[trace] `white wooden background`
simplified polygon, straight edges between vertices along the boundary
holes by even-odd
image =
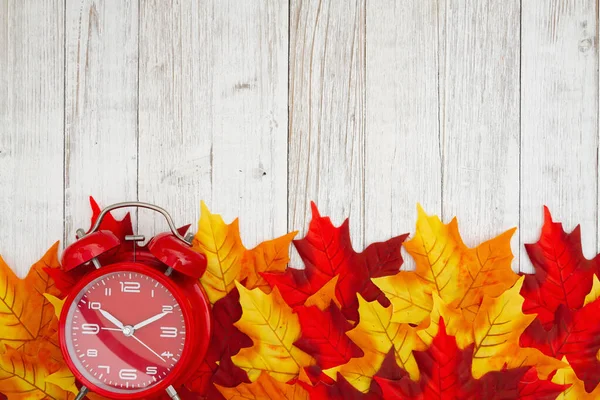
[[[598,246],[598,6],[595,0],[281,0],[0,0],[0,253],[21,276],[56,239],[72,242],[76,228],[89,226],[89,194],[103,205],[134,198],[167,207],[179,223],[196,223],[201,198],[229,221],[239,215],[243,239],[247,247],[294,229],[306,231],[312,200],[338,224],[349,215],[355,248],[414,229],[417,202],[446,221],[457,215],[465,242],[471,246],[516,225],[520,228],[513,240],[515,270],[531,271],[521,244],[536,240],[542,223],[542,205],[546,203],[569,230],[581,222],[585,254],[591,258]],[[159,219],[140,211],[139,230],[147,234],[166,228]]]

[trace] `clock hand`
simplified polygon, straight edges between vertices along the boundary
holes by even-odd
[[[99,308],[99,312],[108,320],[116,326],[122,330],[123,328],[124,330],[124,325],[116,318],[111,314],[104,310],[100,309]]]
[[[113,331],[117,331],[121,332],[124,330],[117,328],[112,328],[102,327],[99,329],[104,330]]]
[[[145,320],[133,326],[134,331],[139,329],[156,321],[170,313],[166,312],[163,312]]]
[[[166,360],[153,350],[147,345],[134,335],[132,333],[131,337],[133,338],[146,348],[155,355],[159,358],[164,362],[166,362]]]

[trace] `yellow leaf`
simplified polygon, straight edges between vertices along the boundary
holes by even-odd
[[[6,394],[10,400],[66,399],[74,397],[66,391],[46,380],[51,373],[33,357],[26,356],[19,352],[13,349],[8,349],[4,354],[0,355],[0,393]]]
[[[334,379],[339,371],[344,378],[358,390],[362,392],[368,392],[373,376],[377,373],[387,353],[394,348],[397,363],[410,374],[411,379],[419,380],[419,370],[413,355],[413,350],[424,350],[425,346],[418,336],[415,329],[409,325],[392,322],[392,307],[385,308],[376,301],[368,302],[358,295],[360,320],[357,326],[347,333],[351,340],[363,350],[365,356],[358,358],[354,358],[344,365],[325,370],[324,373]]]
[[[266,373],[261,373],[258,379],[254,382],[249,384],[243,383],[234,388],[228,388],[217,385],[215,385],[224,397],[229,400],[244,400],[248,399],[261,400],[281,399],[298,400],[308,400],[309,396],[307,391],[297,384],[290,385],[290,384],[279,382]]]
[[[305,307],[315,306],[322,310],[328,308],[332,301],[340,308],[342,308],[336,296],[335,292],[338,279],[340,275],[336,275],[335,277],[330,280],[314,294],[307,298],[304,304]]]
[[[292,241],[298,231],[294,231],[283,236],[272,240],[263,242],[254,248],[245,252],[242,261],[242,267],[241,274],[237,281],[245,281],[245,288],[252,289],[259,287],[266,293],[270,293],[271,289],[269,285],[260,274],[262,272],[283,272],[286,268],[289,261],[289,248]]]
[[[419,329],[417,333],[424,343],[429,346],[437,334],[439,329],[439,323],[440,317],[443,317],[447,334],[455,337],[457,345],[460,349],[464,349],[474,342],[473,329],[473,323],[468,320],[465,316],[463,310],[450,307],[435,293],[433,293],[433,304],[430,316],[418,327],[423,329]]]
[[[66,298],[62,300],[50,294],[45,293],[44,296],[48,301],[54,309],[54,313],[57,319],[60,318],[60,315],[62,311]]]
[[[234,364],[247,371],[250,381],[256,381],[262,372],[266,372],[278,381],[286,382],[298,375],[301,368],[310,365],[313,361],[312,357],[292,345],[301,336],[300,325],[298,317],[284,301],[276,288],[270,294],[266,294],[258,288],[250,290],[235,282],[240,295],[240,302],[243,311],[241,319],[235,323],[235,326],[251,338],[254,343],[253,347],[241,349],[239,353],[232,358]]]
[[[593,285],[591,290],[589,294],[586,295],[584,303],[584,306],[590,303],[591,303],[600,297],[600,282],[595,274],[593,276]]]
[[[46,383],[54,384],[56,386],[68,392],[70,392],[76,395],[79,391],[75,383],[75,378],[67,366],[63,365],[60,369],[49,375],[45,379]]]
[[[41,311],[43,307],[45,299],[33,287],[29,288],[21,283],[1,257],[0,258],[0,341],[5,345],[9,345],[16,348],[23,346],[26,342],[36,340],[40,334],[42,325],[44,321],[44,315]]]
[[[501,370],[505,363],[520,350],[519,343],[519,338],[527,326],[535,319],[535,315],[526,315],[522,313],[523,298],[519,293],[525,277],[521,277],[513,287],[498,297],[485,297],[477,315],[474,320],[474,333],[475,343],[472,368],[473,375],[477,380],[487,372]]]
[[[198,230],[193,241],[193,248],[205,254],[207,261],[207,269],[200,281],[206,292],[210,302],[214,304],[218,300],[222,298],[233,289],[235,280],[239,278],[242,265],[242,258],[246,250],[243,245],[239,234],[238,219],[234,220],[230,225],[225,224],[220,215],[211,213],[203,201],[201,207],[201,215],[198,226]]]
[[[577,378],[576,374],[568,363],[568,362],[565,356],[562,360],[566,365],[566,366],[557,370],[552,380],[553,383],[564,385],[565,384],[570,384],[571,386],[562,392],[555,400],[594,400],[600,398],[600,385],[595,388],[591,393],[587,393],[584,386],[584,382]]]
[[[433,302],[430,288],[417,276],[415,272],[401,271],[395,275],[371,279],[381,289],[392,304],[393,308],[392,322],[418,324],[428,317],[431,311]]]
[[[491,296],[498,296],[515,283],[517,276],[511,268],[512,253],[510,247],[510,240],[515,230],[514,228],[474,248],[468,248],[463,242],[458,230],[458,224],[455,217],[448,225],[443,224],[437,216],[428,216],[419,205],[415,237],[403,245],[416,261],[416,274],[448,304],[465,310],[471,314],[466,317],[473,319],[484,295]]]

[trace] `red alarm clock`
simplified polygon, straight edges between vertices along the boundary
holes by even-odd
[[[164,390],[173,399],[180,399],[175,388],[186,380],[206,354],[211,334],[211,320],[209,303],[199,283],[199,279],[206,269],[206,257],[191,249],[191,240],[178,232],[169,214],[162,208],[142,202],[124,202],[103,209],[89,232],[77,231],[78,240],[66,248],[61,259],[64,271],[78,277],[78,281],[66,298],[60,317],[59,333],[62,352],[68,366],[82,386],[76,400],[83,399],[89,390],[112,399],[133,399],[158,397]],[[112,210],[125,207],[136,207],[150,209],[163,214],[171,231],[154,236],[146,246],[137,246],[136,242],[146,240],[142,235],[127,235],[123,243],[112,231],[99,229],[104,216]]]

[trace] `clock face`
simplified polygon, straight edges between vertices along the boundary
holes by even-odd
[[[172,293],[163,283],[152,277],[139,272],[109,272],[93,280],[78,293],[71,304],[66,319],[64,339],[68,353],[76,369],[90,382],[101,389],[114,393],[133,393],[146,390],[156,385],[168,376],[180,360],[186,344],[186,322],[181,306]]]

